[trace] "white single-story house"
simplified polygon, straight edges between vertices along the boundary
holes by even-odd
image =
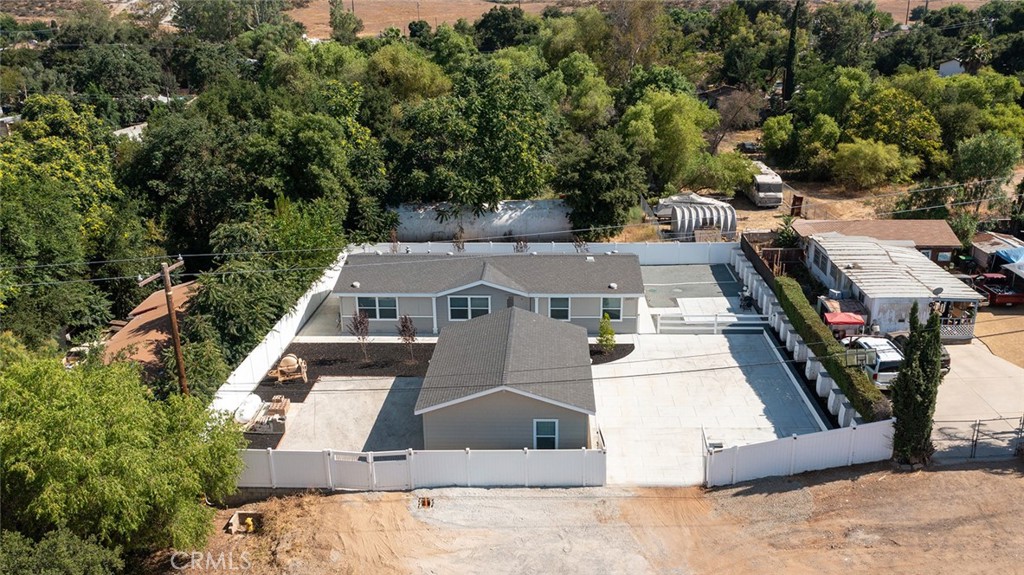
[[[833,233],[810,236],[806,249],[806,264],[811,273],[831,290],[836,299],[854,299],[860,301],[868,311],[867,324],[882,334],[909,329],[908,317],[913,303],[918,302],[921,322],[926,321],[932,308],[942,314],[941,332],[944,341],[967,341],[973,338],[975,317],[978,306],[986,298],[922,255],[910,241],[886,242],[870,238],[846,236]]]
[[[349,256],[334,289],[334,297],[340,298],[340,324],[347,325],[355,313],[364,313],[369,319],[371,334],[395,335],[400,316],[409,315],[421,334],[439,334],[446,325],[467,321],[505,308],[515,307],[583,327],[588,333],[597,334],[602,315],[608,314],[616,333],[636,333],[639,301],[644,292],[639,260],[634,254],[536,254],[524,253],[499,255],[429,254],[357,254]]]
[[[425,450],[477,449],[574,449],[591,447],[591,418],[596,411],[587,334],[584,328],[515,307],[510,307],[466,322],[450,324],[441,331],[413,413],[422,418]]]

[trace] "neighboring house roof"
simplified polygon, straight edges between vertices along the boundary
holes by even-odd
[[[920,247],[947,247],[954,249],[961,246],[959,239],[945,220],[923,220],[797,220],[793,222],[793,228],[796,233],[803,237],[832,232],[847,236],[855,236],[871,238],[879,240],[908,240]]]
[[[480,283],[493,285],[523,295],[543,294],[572,295],[639,296],[644,293],[638,257],[632,254],[562,254],[450,255],[436,254],[396,255],[353,254],[349,257],[341,272],[334,292],[349,294],[371,294],[441,295]]]
[[[993,232],[983,232],[975,235],[973,239],[972,246],[983,253],[990,254],[1009,248],[1024,247],[1024,242],[1010,235]]]
[[[157,355],[161,349],[170,343],[170,322],[167,310],[165,291],[161,289],[150,295],[129,313],[129,321],[106,342],[105,361],[110,362],[123,352],[126,359],[138,362],[149,368],[154,368],[160,365],[160,360]],[[194,281],[172,286],[172,300],[180,316],[185,305],[198,288]]]
[[[980,301],[985,298],[944,270],[914,248],[892,242],[888,243],[871,238],[843,236],[834,234],[814,235],[813,240],[823,248],[829,259],[860,290],[871,298],[934,298],[936,289],[941,288],[941,299],[953,301]]]
[[[143,123],[137,124],[113,131],[113,136],[122,136],[134,141],[141,141],[143,132],[149,123]]]
[[[414,412],[418,415],[499,391],[508,391],[573,410],[593,415],[596,409],[586,328],[549,318],[518,308],[507,308],[469,321],[446,326],[440,333]]]

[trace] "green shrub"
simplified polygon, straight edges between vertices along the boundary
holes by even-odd
[[[845,349],[834,337],[828,327],[824,324],[805,297],[801,285],[792,278],[781,276],[776,278],[775,292],[780,304],[794,328],[857,411],[869,422],[887,418],[891,415],[891,408],[887,399],[861,369],[845,366]]]
[[[600,321],[599,328],[598,343],[603,353],[609,353],[615,348],[615,332],[612,327],[609,315],[605,313]]]

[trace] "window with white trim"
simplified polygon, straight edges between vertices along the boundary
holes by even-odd
[[[535,419],[533,422],[533,449],[558,449],[558,419],[552,419],[548,420],[542,419]]]
[[[397,299],[393,297],[357,297],[357,310],[366,315],[368,319],[397,319],[398,315],[397,308]]]
[[[606,313],[612,321],[618,321],[622,319],[622,298],[602,298],[602,311],[601,309],[602,318]]]
[[[449,320],[454,321],[459,321],[471,319],[485,315],[490,312],[490,296],[449,296]]]
[[[553,297],[549,299],[549,318],[568,321],[570,318],[570,298],[566,297]]]

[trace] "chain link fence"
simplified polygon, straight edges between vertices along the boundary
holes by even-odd
[[[971,420],[934,421],[932,440],[936,450],[933,458],[939,460],[960,460],[1011,457],[1024,447],[1024,415],[1017,418],[998,418]]]

